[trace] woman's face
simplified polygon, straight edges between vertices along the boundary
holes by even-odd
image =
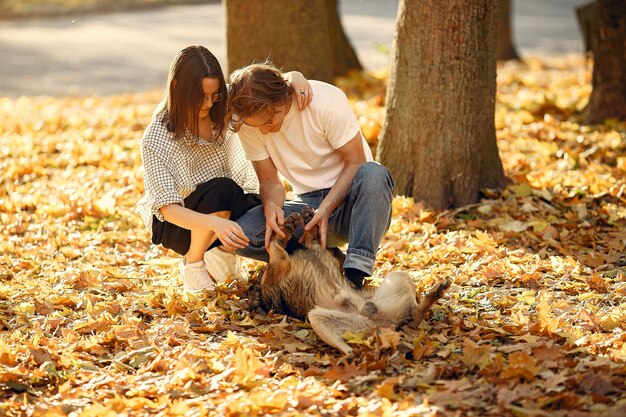
[[[223,100],[222,94],[219,93],[220,87],[220,83],[218,78],[204,77],[202,81],[202,86],[204,97],[200,106],[199,117],[201,119],[207,118],[209,116],[209,112],[213,105],[217,102]]]

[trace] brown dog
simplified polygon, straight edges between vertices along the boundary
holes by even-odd
[[[289,255],[284,248],[297,226],[303,225],[313,217],[313,209],[306,207],[301,215],[295,212],[285,220],[283,230],[287,236],[282,239],[276,235],[272,238],[269,248],[270,260],[262,272],[260,284],[261,300],[265,309],[292,316],[303,320],[308,319],[313,329],[322,340],[346,354],[352,354],[352,349],[345,341],[342,336],[345,331],[355,332],[376,326],[397,328],[406,324],[417,326],[422,320],[425,314],[451,284],[450,279],[438,282],[418,304],[416,297],[416,288],[407,272],[393,272],[388,274],[377,289],[355,289],[344,276],[338,260],[327,250],[319,245],[317,227],[304,233],[304,248]]]

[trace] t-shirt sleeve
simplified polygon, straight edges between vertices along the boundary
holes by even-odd
[[[352,110],[345,94],[339,91],[332,100],[329,100],[324,110],[325,114],[324,121],[324,130],[330,144],[334,149],[338,149],[353,139],[360,129],[356,116]]]
[[[259,185],[256,173],[252,165],[245,155],[241,141],[237,133],[233,133],[232,139],[232,155],[233,155],[231,163],[232,165],[231,170],[233,174],[233,179],[248,193],[259,193]]]
[[[238,132],[241,144],[248,160],[253,161],[261,161],[269,158],[269,154],[260,133],[254,128],[246,126],[242,126]]]
[[[176,190],[176,182],[172,174],[156,152],[150,147],[143,143],[141,149],[141,155],[144,167],[144,185],[146,193],[149,197],[149,206],[152,213],[161,221],[165,220],[160,209],[167,205],[174,204],[185,205],[183,200]]]

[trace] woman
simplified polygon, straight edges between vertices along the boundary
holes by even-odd
[[[236,134],[228,129],[228,93],[222,70],[215,56],[206,48],[195,45],[181,49],[171,64],[163,97],[142,137],[141,154],[144,170],[144,195],[138,203],[138,209],[145,224],[152,233],[152,242],[173,250],[183,256],[181,263],[181,277],[185,290],[192,292],[214,288],[216,282],[223,282],[229,275],[241,279],[240,261],[231,251],[247,247],[249,240],[235,220],[251,208],[259,205],[257,178],[250,162],[246,159]],[[300,110],[306,107],[311,99],[310,86],[301,73],[288,73],[286,77],[297,93]]]

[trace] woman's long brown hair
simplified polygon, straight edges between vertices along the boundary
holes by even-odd
[[[212,124],[213,138],[206,139],[212,139],[221,137],[225,129],[228,103],[228,93],[222,69],[216,57],[205,47],[198,45],[192,45],[180,50],[170,65],[167,83],[162,100],[155,113],[160,115],[167,109],[166,119],[168,130],[173,133],[176,139],[185,135],[188,130],[195,136],[199,135],[198,121],[201,104],[204,99],[204,92],[202,88],[202,82],[205,77],[215,78],[219,79],[219,93],[223,96],[222,100],[214,103],[209,113]]]

